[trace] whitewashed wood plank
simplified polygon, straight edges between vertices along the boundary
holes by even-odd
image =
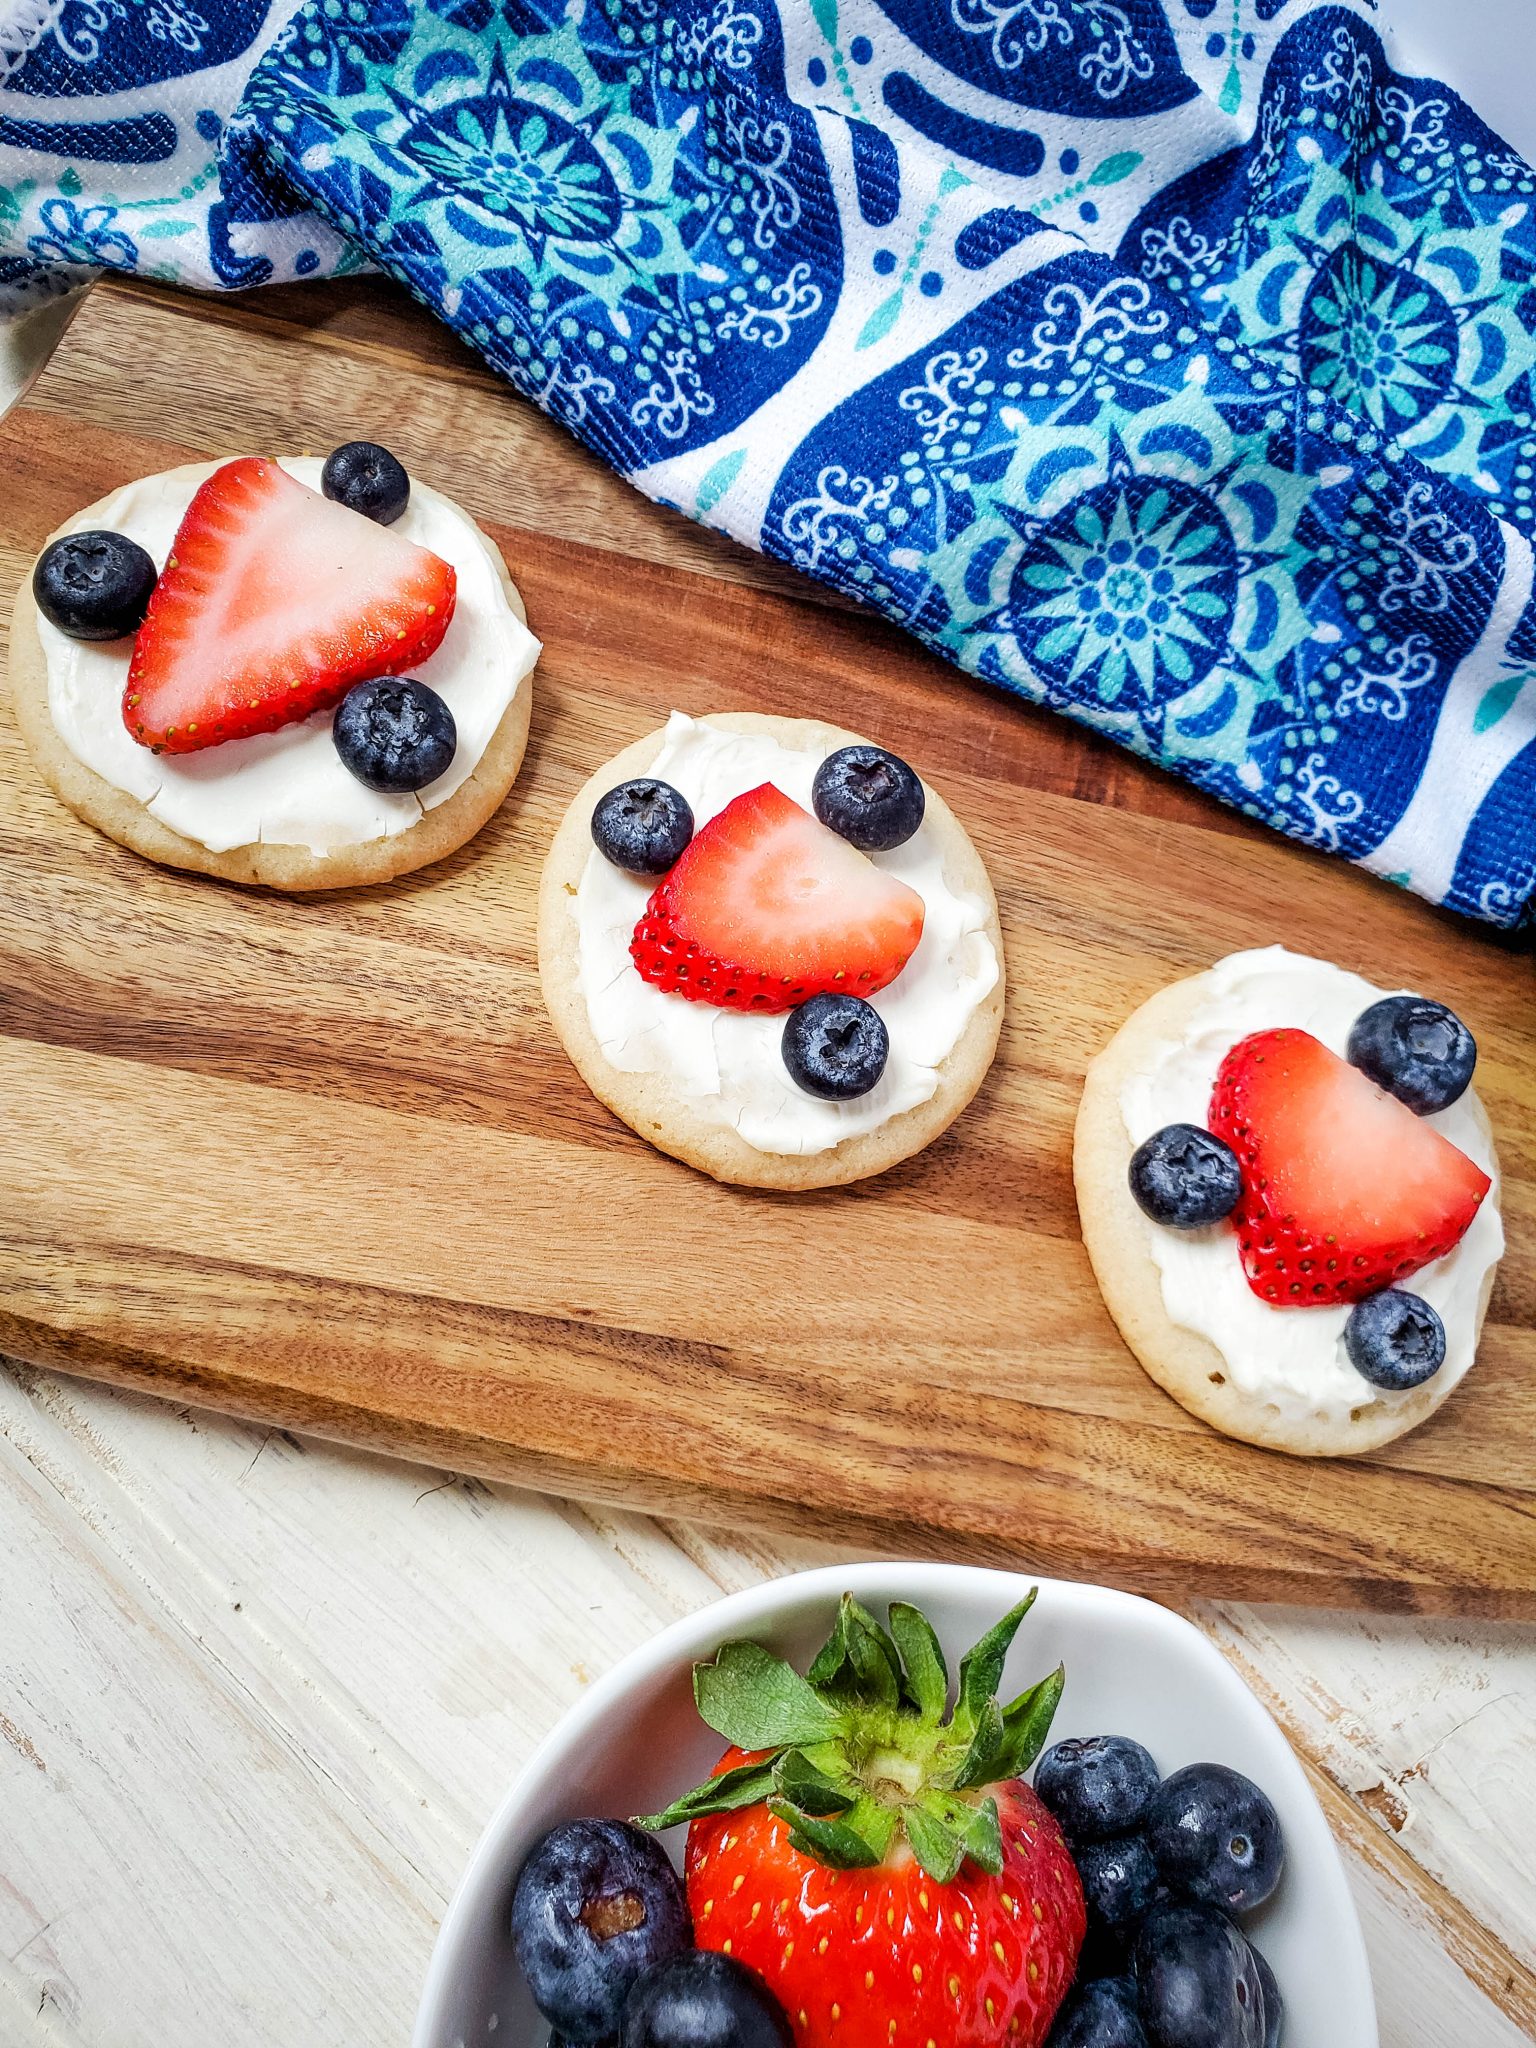
[[[596,1658],[610,1663],[681,1610],[677,1598],[659,1604],[581,1515],[535,1496],[498,1495],[481,1484],[199,1416],[154,1404],[41,1377],[32,1380],[28,1420],[9,1426],[10,1439],[89,1524],[151,1606],[199,1644],[272,1720],[301,1732],[339,1790],[366,1812],[385,1790],[398,1790],[423,1818],[400,1847],[431,1869],[439,1814],[480,1821],[486,1784],[504,1781],[509,1727],[522,1750],[578,1696]],[[714,1590],[692,1573],[692,1606]]]
[[[160,2048],[207,2039],[209,2027],[244,2048],[293,2038],[296,2022],[311,2039],[388,2039],[412,1996],[439,1902],[392,1840],[389,1809],[360,1812],[291,1729],[265,1712],[197,1632],[195,1617],[166,1611],[80,1503],[8,1439],[0,1470],[0,1540],[8,1566],[0,1578],[0,1631],[7,1738],[0,1786],[5,1884],[0,1889],[0,1996],[9,2041],[64,2041],[80,2048]]]
[[[1468,1979],[1442,1946],[1435,1921],[1409,1894],[1352,1857],[1349,1874],[1369,1954],[1378,2011],[1381,2048],[1524,2048],[1533,2038],[1524,2025],[1511,2019]]]
[[[1536,1970],[1536,1888],[1528,1846],[1536,1836],[1536,1631],[1526,1627],[1449,1623],[1410,1618],[1329,1615],[1294,1609],[1235,1607],[1209,1609],[1200,1617],[1220,1646],[1241,1666],[1306,1754],[1527,1968]]]

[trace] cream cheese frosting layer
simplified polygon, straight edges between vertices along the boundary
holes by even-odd
[[[1222,1355],[1231,1382],[1287,1419],[1341,1419],[1351,1412],[1406,1398],[1372,1385],[1349,1362],[1343,1339],[1349,1307],[1276,1308],[1260,1299],[1245,1280],[1234,1227],[1226,1223],[1190,1233],[1152,1226],[1148,1238],[1170,1320],[1202,1336]],[[1222,1060],[1235,1043],[1254,1032],[1274,1028],[1305,1029],[1342,1058],[1354,1019],[1388,992],[1332,964],[1276,947],[1233,954],[1217,964],[1206,978],[1210,992],[1178,1040],[1165,1040],[1120,1093],[1121,1114],[1133,1148],[1173,1121],[1207,1126],[1213,1083]],[[1402,1283],[1437,1309],[1446,1329],[1446,1359],[1436,1383],[1448,1390],[1473,1364],[1484,1288],[1504,1246],[1495,1155],[1471,1092],[1427,1121],[1493,1177],[1495,1183],[1457,1248]]]
[[[691,1106],[735,1130],[745,1143],[764,1153],[804,1156],[822,1153],[929,1100],[939,1087],[939,1069],[998,980],[999,962],[988,929],[990,906],[946,881],[940,837],[927,820],[905,845],[872,858],[922,896],[926,916],[919,946],[897,979],[870,999],[890,1031],[890,1058],[877,1088],[850,1102],[826,1102],[804,1093],[791,1078],[781,1056],[784,1016],[737,1012],[663,993],[640,977],[628,953],[634,928],[654,885],[618,870],[594,849],[570,907],[578,927],[579,981],[592,1030],[606,1059],[621,1072],[664,1074]],[[788,746],[769,734],[736,734],[674,712],[649,773],[679,789],[701,826],[743,792],[768,782],[809,811],[814,777],[831,748]]]
[[[216,853],[251,844],[292,845],[323,855],[404,832],[456,792],[473,773],[510,704],[535,667],[541,646],[509,605],[496,552],[465,512],[445,497],[413,480],[408,507],[393,530],[452,564],[458,580],[456,609],[439,649],[409,672],[443,696],[454,716],[459,744],[446,773],[416,794],[371,792],[344,767],[333,745],[329,709],[272,733],[233,740],[191,755],[156,754],[129,736],[120,711],[132,642],[93,644],[70,639],[39,614],[36,623],[46,658],[50,715],[62,740],[84,765],[143,806],[166,826]],[[126,533],[162,567],[195,490],[219,465],[210,463],[194,471],[159,474],[124,486],[93,514],[90,524]],[[318,492],[322,460],[284,457],[281,468]]]

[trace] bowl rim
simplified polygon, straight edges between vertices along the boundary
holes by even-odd
[[[1290,1772],[1288,1834],[1301,1820],[1315,1879],[1326,1872],[1330,1914],[1343,1955],[1351,1962],[1369,2024],[1355,2048],[1380,2048],[1374,1992],[1359,1916],[1336,1841],[1295,1749],[1263,1702],[1211,1640],[1187,1618],[1158,1602],[1114,1588],[1011,1569],[922,1561],[872,1560],[818,1567],[779,1576],[719,1598],[669,1624],[627,1653],[568,1709],[536,1747],[490,1815],[445,1911],[430,1957],[411,2038],[411,2048],[441,2048],[441,2019],[463,1941],[487,1884],[500,1881],[506,1862],[506,1843],[530,1786],[544,1779],[563,1757],[581,1748],[592,1728],[639,1682],[683,1660],[695,1661],[791,1604],[798,1606],[822,1596],[834,1603],[846,1591],[869,1604],[895,1597],[892,1584],[921,1607],[960,1582],[978,1589],[990,1582],[1002,1613],[1032,1586],[1110,1616],[1161,1628],[1180,1637],[1217,1686],[1272,1730]]]

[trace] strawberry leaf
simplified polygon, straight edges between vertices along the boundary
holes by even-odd
[[[772,1764],[766,1761],[741,1766],[706,1781],[683,1795],[658,1814],[636,1817],[634,1824],[649,1831],[659,1831],[707,1815],[733,1811],[767,1801],[775,1788],[775,1772]]]
[[[808,1678],[815,1690],[851,1704],[897,1707],[900,1698],[901,1662],[895,1645],[873,1616],[847,1593],[842,1598],[834,1631],[810,1667]]]
[[[913,1831],[914,1815],[921,1815],[916,1828],[932,1842],[931,1853],[937,1863],[947,1855],[938,1842],[941,1832],[959,1845],[962,1861],[968,1858],[989,1874],[996,1875],[1002,1870],[1003,1848],[996,1801],[990,1797],[977,1805],[953,1793],[929,1794],[902,1815],[910,1843],[924,1868],[941,1882],[948,1882],[927,1858],[930,1851],[919,1848],[917,1835]]]
[[[714,1663],[696,1665],[694,1675],[695,1701],[702,1720],[730,1743],[750,1751],[825,1740],[840,1731],[841,1719],[788,1663],[752,1642],[731,1642],[722,1646]]]
[[[946,1885],[953,1881],[966,1854],[964,1834],[947,1819],[926,1806],[912,1805],[905,1810],[903,1818],[907,1839],[920,1865],[939,1884]]]
[[[800,1852],[834,1869],[868,1868],[880,1863],[882,1852],[877,1850],[847,1821],[810,1815],[787,1800],[775,1798],[768,1802],[770,1812],[788,1827],[791,1844]]]
[[[1003,1705],[997,1695],[1011,1644],[1036,1595],[1032,1592],[975,1645],[961,1664],[952,1712],[948,1666],[932,1626],[910,1602],[891,1602],[887,1628],[850,1595],[840,1601],[833,1630],[805,1677],[761,1644],[739,1641],[723,1644],[714,1661],[694,1669],[695,1696],[703,1719],[729,1742],[757,1755],[697,1787],[640,1825],[656,1829],[765,1805],[799,1853],[838,1870],[879,1865],[904,1832],[911,1852],[934,1882],[949,1885],[967,1860],[994,1876],[1004,1867],[999,1807],[987,1788],[1026,1770],[1043,1748],[1064,1684],[1060,1668]]]
[[[820,1816],[844,1812],[855,1803],[858,1791],[842,1788],[823,1773],[800,1750],[790,1749],[779,1758],[773,1772],[773,1792],[791,1803],[807,1815]]]
[[[974,1733],[948,1780],[955,1790],[965,1790],[992,1782],[1000,1776],[999,1760],[1004,1746],[1004,1725],[1002,1711],[995,1698],[987,1698],[976,1715]]]
[[[1065,1667],[1058,1666],[1056,1670],[1027,1690],[1003,1711],[1003,1741],[997,1764],[997,1775],[1001,1778],[1015,1778],[1026,1772],[1044,1747],[1065,1683]]]
[[[972,1810],[965,1838],[966,1854],[983,1870],[993,1876],[999,1875],[1003,1867],[1003,1845],[998,1810],[995,1799],[989,1798]]]
[[[890,1629],[904,1666],[904,1692],[923,1718],[933,1722],[941,1721],[947,1703],[949,1679],[947,1666],[937,1636],[921,1611],[909,1603],[893,1602],[889,1609]]]
[[[1026,1598],[1006,1615],[967,1653],[960,1666],[959,1695],[953,1720],[956,1738],[969,1744],[988,1703],[995,1701],[1008,1651],[1023,1620],[1036,1598],[1036,1589],[1032,1589]]]

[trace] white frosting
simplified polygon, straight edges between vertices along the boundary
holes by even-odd
[[[453,712],[459,743],[446,774],[416,794],[371,792],[344,767],[332,743],[330,710],[268,734],[235,740],[190,755],[157,754],[131,737],[122,720],[122,696],[132,642],[93,644],[70,639],[38,614],[37,626],[47,660],[49,708],[61,739],[88,768],[141,803],[165,825],[215,852],[257,843],[303,846],[316,856],[401,833],[454,793],[472,775],[503,716],[537,661],[541,646],[509,606],[494,550],[467,515],[448,499],[413,481],[408,508],[392,530],[449,562],[457,572],[457,605],[442,643],[430,658],[410,671],[440,694]],[[126,485],[105,502],[91,524],[128,534],[162,566],[196,488],[218,465],[210,464],[191,475],[160,474]],[[318,491],[323,463],[319,458],[294,458],[280,464],[294,478]]]
[[[1275,1307],[1257,1297],[1244,1276],[1235,1230],[1226,1222],[1203,1231],[1150,1230],[1151,1253],[1160,1273],[1164,1305],[1173,1322],[1206,1338],[1223,1357],[1230,1381],[1287,1420],[1341,1419],[1351,1411],[1406,1398],[1371,1385],[1351,1365],[1343,1341],[1349,1307]],[[1260,1029],[1301,1028],[1343,1057],[1351,1026],[1361,1012],[1385,993],[1354,973],[1277,947],[1229,955],[1210,971],[1211,991],[1178,1041],[1162,1041],[1120,1094],[1122,1116],[1133,1147],[1170,1122],[1206,1125],[1214,1080],[1222,1060],[1235,1043]],[[1460,1245],[1403,1283],[1436,1308],[1445,1326],[1447,1351],[1437,1384],[1449,1388],[1473,1364],[1480,1303],[1487,1278],[1505,1248],[1494,1155],[1469,1091],[1461,1100],[1426,1120],[1495,1179]]]
[[[693,1109],[732,1128],[761,1153],[804,1156],[823,1152],[932,1098],[939,1084],[938,1070],[997,981],[999,961],[987,930],[988,906],[947,882],[939,837],[927,820],[905,845],[872,858],[922,896],[926,914],[920,943],[899,976],[871,999],[890,1031],[890,1052],[883,1078],[870,1093],[848,1102],[828,1102],[808,1095],[791,1079],[781,1056],[784,1016],[738,1012],[664,993],[641,978],[628,955],[634,928],[654,885],[620,871],[593,849],[571,906],[578,928],[580,984],[593,1031],[608,1062],[623,1072],[664,1074]],[[830,748],[793,748],[766,734],[737,734],[674,712],[650,774],[679,789],[701,826],[740,794],[767,781],[809,810],[815,773]]]

